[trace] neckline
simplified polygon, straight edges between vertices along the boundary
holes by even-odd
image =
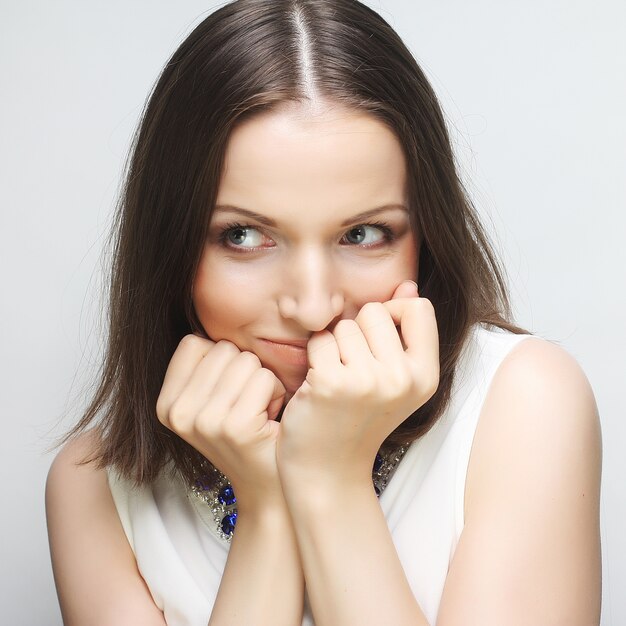
[[[204,473],[196,478],[195,482],[189,486],[188,495],[204,523],[215,537],[225,544],[230,544],[235,529],[237,516],[237,506],[235,494],[228,478],[208,461],[203,469]],[[372,469],[372,484],[378,498],[382,496],[394,475],[400,463],[411,446],[412,441],[385,452],[378,451]]]

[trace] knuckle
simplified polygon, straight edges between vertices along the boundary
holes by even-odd
[[[439,375],[438,370],[432,373],[430,379],[426,383],[426,393],[428,394],[428,398],[434,396],[439,386]]]
[[[225,419],[220,423],[219,432],[221,437],[224,442],[231,445],[236,444],[241,440],[241,430],[238,423],[232,419]]]
[[[258,356],[251,352],[241,352],[238,358],[242,363],[244,365],[246,365],[256,369],[262,368],[261,362]]]
[[[169,409],[167,418],[171,429],[177,433],[184,432],[187,428],[189,420],[189,412],[180,400],[176,400],[171,405]]]
[[[259,378],[261,383],[269,386],[273,386],[276,378],[275,374],[270,370],[266,368],[262,367],[254,372],[253,376]]]
[[[335,333],[339,333],[343,334],[353,332],[358,325],[355,320],[349,319],[340,319],[336,324],[334,329]]]
[[[415,300],[416,307],[417,305],[421,311],[422,310],[424,314],[430,314],[434,315],[435,313],[433,302],[426,298],[419,298]]]
[[[404,367],[396,368],[389,372],[389,379],[385,386],[395,396],[405,395],[410,392],[414,385],[414,380],[409,370]]]
[[[227,355],[236,355],[240,353],[239,349],[231,342],[227,340],[221,339],[215,345],[214,349]]]
[[[362,306],[361,311],[367,313],[375,313],[379,311],[383,308],[383,304],[375,301],[371,301],[366,303]]]
[[[194,423],[194,431],[204,439],[212,440],[215,439],[219,432],[219,423],[214,413],[212,412],[203,411],[198,417],[198,418]]]
[[[181,339],[179,343],[179,347],[184,349],[201,347],[203,339],[193,334],[187,334]]]
[[[167,409],[167,403],[165,399],[161,394],[157,399],[155,411],[158,419],[164,425],[167,421],[168,410]]]
[[[313,392],[317,395],[326,399],[330,399],[336,396],[339,391],[345,391],[346,385],[344,384],[343,377],[325,370],[316,369],[309,371],[306,378],[310,385]]]
[[[361,308],[356,318],[358,321],[364,318],[368,318],[379,313],[384,307],[383,303],[377,302],[366,302]]]
[[[418,384],[419,392],[426,400],[431,398],[437,391],[439,384],[439,369],[436,367],[425,367],[420,370],[420,373],[418,379],[419,383]]]

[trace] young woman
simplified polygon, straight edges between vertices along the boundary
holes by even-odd
[[[379,15],[354,0],[237,0],[215,11],[194,30],[167,64],[148,102],[134,145],[120,207],[111,284],[109,347],[97,394],[52,465],[47,486],[47,512],[54,573],[65,624],[194,626],[233,624],[401,625],[591,625],[600,622],[599,494],[601,447],[595,401],[584,374],[567,352],[514,326],[500,269],[457,175],[443,116],[431,87],[405,46]]]

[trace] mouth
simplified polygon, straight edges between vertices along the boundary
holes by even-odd
[[[309,340],[275,339],[266,339],[264,338],[260,340],[267,351],[269,352],[282,362],[298,366],[307,366],[308,362],[306,346]]]
[[[307,339],[271,339],[267,338],[262,340],[281,345],[289,345],[302,348],[306,348],[309,340]]]

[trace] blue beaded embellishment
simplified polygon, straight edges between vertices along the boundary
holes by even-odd
[[[213,515],[218,536],[226,542],[230,542],[235,528],[237,517],[237,500],[233,489],[227,477],[208,462],[206,468],[206,473],[197,479],[191,489],[194,494],[208,505]],[[391,452],[384,454],[380,452],[376,454],[372,470],[372,479],[375,492],[378,498],[387,486],[398,464],[411,444],[406,444]]]
[[[220,503],[228,506],[236,503],[236,500],[232,486],[228,485],[222,488],[218,495],[218,499]]]
[[[235,512],[228,514],[222,519],[221,526],[222,532],[227,535],[231,536],[234,530],[237,518],[237,512]]]
[[[230,543],[236,523],[237,515],[237,503],[234,491],[226,476],[208,462],[205,467],[206,473],[197,479],[191,489],[192,493],[205,503],[211,511],[214,521],[214,527],[219,538]]]

